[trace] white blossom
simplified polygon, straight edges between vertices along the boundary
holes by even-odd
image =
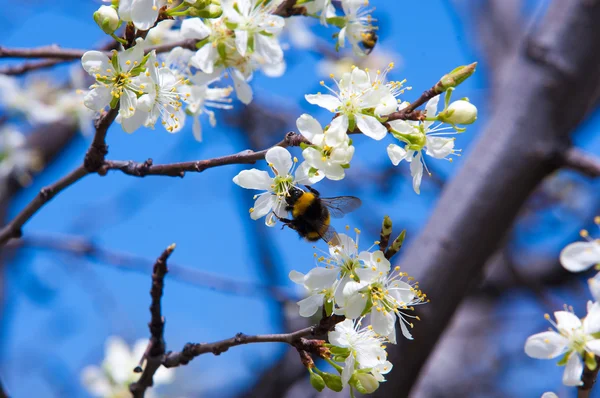
[[[116,31],[119,26],[120,22],[118,14],[115,8],[110,6],[102,5],[93,15],[94,20],[103,31],[108,34],[112,34]]]
[[[243,57],[249,52],[255,52],[261,55],[267,63],[273,64],[281,62],[283,58],[283,52],[277,38],[283,27],[285,25],[284,18],[272,14],[283,0],[274,0],[267,3],[262,0],[223,0],[223,13],[228,22],[233,28],[235,36],[235,44],[238,52]]]
[[[328,333],[328,339],[330,344],[334,346],[348,349],[348,355],[345,361],[341,376],[343,385],[347,386],[353,376],[358,377],[364,387],[363,379],[368,384],[373,384],[368,390],[369,393],[377,389],[379,382],[386,381],[382,374],[386,374],[391,370],[392,365],[387,359],[387,353],[383,345],[385,339],[375,333],[370,326],[360,329],[361,321],[355,323],[353,320],[347,319],[336,325],[334,330]],[[367,372],[361,372],[364,368]]]
[[[582,384],[581,377],[584,367],[584,363],[589,359],[593,359],[595,355],[600,355],[600,339],[595,338],[594,334],[600,332],[600,304],[596,303],[588,307],[588,314],[582,321],[570,311],[558,311],[554,313],[556,324],[547,313],[545,317],[554,327],[557,331],[547,331],[530,336],[525,343],[525,353],[532,358],[543,359],[551,359],[563,355],[561,364],[566,364],[563,376],[563,384],[569,386],[577,386]]]
[[[336,17],[335,8],[333,5],[331,0],[314,0],[302,5],[306,8],[308,14],[319,15],[320,17],[321,24],[327,26],[327,18]]]
[[[390,144],[387,149],[388,156],[394,165],[398,165],[403,159],[410,163],[410,168],[413,179],[413,189],[418,195],[420,192],[420,186],[424,168],[428,172],[422,152],[434,158],[452,160],[449,156],[452,155],[460,156],[460,150],[454,149],[454,138],[443,137],[449,135],[458,134],[455,132],[446,132],[453,127],[445,127],[442,122],[433,127],[434,121],[426,120],[422,122],[418,121],[393,120],[388,122],[392,129],[392,135],[405,144],[401,146],[394,144]],[[429,100],[426,105],[426,111],[427,119],[435,118],[439,99],[439,95]],[[403,103],[398,109],[402,109],[409,104]]]
[[[118,13],[120,18],[125,21],[132,21],[135,27],[140,30],[147,30],[154,26],[157,20],[159,10],[163,5],[167,3],[167,0],[120,0],[119,3]]]
[[[38,170],[41,166],[42,160],[38,152],[32,149],[26,148],[26,138],[17,128],[11,125],[5,125],[0,128],[0,181],[4,180],[9,177],[13,177],[22,185],[27,185],[31,180],[30,175],[32,171]]]
[[[366,71],[356,67],[352,69],[351,73],[345,73],[339,81],[333,78],[338,90],[331,89],[321,81],[321,85],[328,89],[332,94],[323,94],[319,93],[304,96],[308,102],[324,108],[337,115],[332,121],[327,132],[327,142],[331,145],[347,140],[347,131],[355,126],[364,134],[376,140],[381,140],[387,133],[387,129],[377,117],[394,112],[398,106],[396,98],[401,92],[402,82],[393,82],[385,83],[386,73],[394,67],[391,63],[382,74],[379,70],[374,80]]]
[[[100,111],[119,100],[120,104],[119,116],[125,119],[133,116],[138,103],[138,95],[145,93],[140,84],[139,75],[144,69],[146,61],[141,38],[135,46],[120,53],[114,52],[110,60],[102,51],[87,51],[82,58],[83,67],[96,81],[90,88],[84,99],[84,104],[89,108],[95,111]]]
[[[369,0],[342,0],[342,6],[344,13],[345,25],[340,31],[338,37],[338,45],[344,48],[346,39],[349,41],[352,46],[354,53],[358,55],[365,55],[367,52],[363,48],[363,43],[367,38],[372,36],[376,28],[373,24],[374,20],[370,14],[372,10],[364,8],[369,5]]]
[[[130,397],[129,384],[139,378],[139,374],[133,372],[133,369],[137,366],[140,359],[143,355],[147,346],[147,340],[138,340],[135,344],[132,351],[127,345],[124,340],[119,337],[112,336],[107,339],[105,346],[105,358],[100,366],[91,365],[84,368],[81,374],[81,381],[91,395],[96,397],[113,398],[121,398]],[[153,383],[154,387],[163,384],[168,384],[172,382],[174,377],[174,369],[169,369],[161,366],[156,372],[153,377]],[[151,388],[145,392],[147,397],[156,397]]]
[[[445,111],[440,114],[438,118],[440,121],[452,124],[468,125],[474,123],[477,119],[478,110],[473,104],[466,100],[459,100],[453,102],[447,107]]]
[[[288,150],[279,146],[275,146],[267,151],[265,158],[269,167],[274,173],[273,178],[265,171],[256,169],[244,170],[233,178],[234,183],[246,189],[261,190],[265,192],[255,195],[255,204],[250,210],[250,217],[255,220],[266,216],[266,226],[275,226],[277,217],[282,218],[287,217],[286,200],[292,187],[303,184],[311,184],[320,180],[323,176],[308,177],[309,166],[303,162],[293,175],[297,159],[292,157]]]
[[[311,142],[311,145],[304,149],[302,153],[305,160],[311,167],[322,172],[329,180],[342,180],[345,176],[345,170],[349,165],[354,153],[355,148],[351,145],[349,137],[347,140],[329,142],[328,136],[318,121],[308,114],[303,114],[297,119],[296,124],[299,132]]]

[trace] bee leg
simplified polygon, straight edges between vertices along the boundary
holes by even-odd
[[[305,186],[309,191],[317,196],[319,196],[320,195],[318,191],[310,186],[309,185],[305,185]]]

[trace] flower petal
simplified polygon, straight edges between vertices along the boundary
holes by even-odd
[[[389,144],[387,148],[387,152],[390,159],[393,165],[396,166],[403,160],[406,159],[407,153],[407,151],[403,148],[395,144]]]
[[[451,138],[436,137],[426,136],[426,154],[435,158],[442,159],[453,153],[455,140]]]
[[[553,331],[548,331],[540,333],[531,336],[527,339],[524,348],[527,355],[533,358],[540,359],[549,359],[554,358],[564,353],[567,347],[568,341],[566,338]]]
[[[386,336],[393,332],[395,328],[394,326],[396,318],[396,316],[393,312],[382,309],[378,312],[377,308],[381,308],[374,305],[371,311],[371,321],[374,331],[378,334]]]
[[[423,173],[423,166],[421,158],[422,156],[420,152],[412,160],[410,166],[411,174],[413,178],[413,188],[416,193],[420,195],[420,187],[422,179]]]
[[[137,29],[142,30],[149,30],[153,26],[156,21],[158,17],[158,7],[155,6],[155,0],[134,0],[132,5],[131,12],[131,17],[134,24]]]
[[[582,326],[581,320],[575,315],[571,312],[567,311],[555,311],[554,315],[557,321],[558,328],[568,332],[570,332],[579,328]]]
[[[579,356],[576,352],[572,352],[568,360],[564,371],[562,380],[564,385],[569,386],[579,386],[583,384],[581,378],[583,371],[583,363]]]
[[[387,130],[385,126],[375,117],[361,114],[362,115],[356,115],[357,126],[361,132],[367,136],[376,140],[380,140],[384,138],[387,134]]]
[[[100,86],[90,91],[84,96],[84,105],[88,108],[95,111],[100,111],[104,109],[110,102],[112,98],[111,89],[108,87]]]
[[[266,171],[255,169],[248,170],[243,170],[237,175],[233,178],[233,182],[238,185],[244,188],[249,189],[264,190],[269,191],[272,183],[272,179]]]
[[[332,95],[326,94],[309,94],[305,95],[305,99],[311,104],[319,106],[328,110],[333,113],[335,113],[337,109],[342,105],[338,98]]]
[[[84,69],[88,73],[93,76],[98,73],[102,75],[112,75],[115,73],[112,65],[109,59],[103,52],[97,51],[88,51],[81,57],[81,62]]]
[[[328,146],[336,146],[348,141],[348,137],[347,132],[349,125],[349,121],[348,116],[344,115],[340,115],[335,118],[331,122],[329,127],[325,133],[325,140]]]
[[[310,177],[309,174],[311,167],[307,162],[302,162],[296,170],[294,180],[295,185],[311,185],[316,183],[322,180],[326,176],[321,172],[317,172],[314,176]]]
[[[293,165],[293,161],[290,152],[286,149],[279,146],[276,146],[269,149],[265,155],[265,159],[269,165],[273,167],[281,177],[282,176],[288,175]]]
[[[196,39],[201,40],[209,36],[211,32],[210,28],[199,18],[189,18],[183,20],[181,24],[181,28],[180,32],[182,37],[188,39]]]
[[[298,302],[300,316],[305,317],[310,317],[316,313],[317,311],[323,304],[324,295],[320,294],[315,294],[304,299]]]
[[[242,74],[237,69],[233,69],[231,74],[234,84],[234,88],[238,99],[243,103],[247,105],[252,101],[253,95],[252,89]]]
[[[331,287],[336,280],[339,274],[339,269],[335,268],[316,267],[309,271],[305,278],[304,283],[306,287],[312,290],[318,290]]]
[[[235,31],[235,42],[236,48],[241,56],[245,56],[248,49],[248,34],[247,30],[239,29]],[[256,35],[259,36],[261,35]]]
[[[307,139],[312,142],[314,136],[319,134],[323,134],[323,129],[320,123],[314,118],[308,114],[303,114],[296,120],[296,125],[300,133]]]
[[[252,213],[250,213],[251,219],[256,220],[268,214],[272,210],[273,204],[273,195],[269,193],[259,196],[255,202]]]
[[[595,242],[577,242],[570,244],[563,249],[560,254],[560,261],[564,268],[571,272],[578,272],[586,270],[596,264],[600,263],[600,244],[594,241]]]

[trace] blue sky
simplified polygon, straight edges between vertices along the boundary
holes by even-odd
[[[148,267],[168,244],[178,243],[172,261],[190,268],[260,284],[265,279],[257,262],[257,238],[270,240],[281,275],[280,285],[290,286],[285,277],[291,268],[305,272],[313,266],[312,245],[298,239],[291,230],[270,229],[261,224],[259,237],[249,225],[247,207],[252,193],[233,184],[231,180],[244,166],[226,166],[183,178],[153,177],[137,179],[114,172],[104,177],[90,176],[55,198],[26,225],[24,233],[77,234],[89,237],[102,246],[148,258]],[[38,250],[26,250],[8,264],[5,284],[7,288],[0,363],[0,374],[13,396],[52,396],[56,391],[54,385],[62,383],[72,396],[86,396],[77,379],[82,366],[101,362],[103,342],[110,335],[120,335],[130,343],[147,335],[150,276]],[[381,29],[378,50],[385,49],[400,55],[391,79],[406,79],[413,90],[404,96],[410,100],[456,66],[478,60],[468,36],[469,31],[446,0],[404,1],[400,12],[395,1],[372,0]],[[275,304],[263,296],[241,297],[191,286],[167,277],[163,311],[167,319],[166,338],[169,349],[180,349],[188,341],[205,342],[229,337],[240,331],[249,334],[273,332],[279,327]],[[100,3],[91,1],[52,2],[42,0],[6,4],[0,22],[3,46],[28,47],[57,43],[64,47],[91,48],[105,39],[91,18]],[[167,162],[200,159],[229,154],[245,149],[235,128],[225,123],[220,113],[218,126],[212,129],[204,122],[204,142],[195,142],[189,126],[174,136],[160,129],[138,131],[128,136],[115,124],[108,133],[109,159]],[[440,190],[432,183],[424,182],[421,196],[415,195],[407,178],[395,178],[391,191],[383,194],[366,178],[356,180],[364,207],[335,226],[340,230],[346,223],[364,229],[362,240],[368,246],[378,232],[361,225],[365,219],[372,225],[380,224],[382,214],[390,214],[396,225],[410,230],[409,242],[427,218]],[[178,371],[178,391],[203,391],[205,396],[229,395],[244,388],[257,370],[268,365],[283,349],[275,345],[248,346],[233,349],[219,357],[203,356]],[[308,111],[324,124],[329,115],[304,101],[304,94],[317,92],[319,77],[314,73],[319,55],[287,52],[288,72],[277,80],[257,74],[252,83],[258,100],[264,104],[274,103],[297,116]],[[531,396],[561,384],[554,365],[522,357],[519,367],[501,374],[511,396]],[[35,195],[38,189],[60,177],[80,163],[91,138],[79,137],[55,163],[15,199],[11,210],[13,214]],[[470,142],[484,126],[487,118],[485,74],[480,71],[457,90],[458,97],[468,96],[480,109],[480,119],[457,142],[468,157]],[[389,163],[384,144],[361,137],[355,140],[357,151],[349,173],[381,170]],[[562,234],[551,234],[546,243],[544,223],[533,239],[526,231],[520,240],[524,245],[544,241],[543,250],[558,251],[563,244],[573,240],[577,229],[568,215],[558,221]],[[575,140],[579,145],[598,151],[597,117],[586,124]],[[322,182],[317,187],[326,196],[357,194],[355,187],[350,190],[344,183]],[[543,311],[519,295],[504,305],[526,309],[543,321]],[[442,178],[449,178],[462,163],[460,159],[451,164],[441,160],[431,166]],[[512,391],[509,385],[530,379],[541,372],[550,376],[531,386],[531,390]],[[511,323],[507,325],[523,342],[530,330]],[[66,70],[58,68],[49,75],[62,82]],[[272,136],[272,143],[279,141],[287,129]],[[593,214],[595,201],[582,206]],[[326,40],[333,31],[318,28]],[[295,115],[287,128],[294,129]]]

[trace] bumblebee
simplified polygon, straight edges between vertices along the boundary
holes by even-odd
[[[375,46],[378,40],[378,36],[375,32],[375,30],[370,30],[365,33],[361,33],[362,40],[361,41],[361,46],[364,50],[367,55],[371,53]]]
[[[321,198],[319,192],[307,185],[307,192],[295,187],[290,190],[289,195],[286,199],[286,210],[292,213],[293,219],[279,218],[284,224],[295,231],[302,237],[309,241],[317,241],[321,239],[328,243],[337,241],[337,234],[334,229],[330,224],[330,217],[341,218],[345,214],[358,208],[362,203],[359,198],[351,196],[345,196],[326,198]]]

